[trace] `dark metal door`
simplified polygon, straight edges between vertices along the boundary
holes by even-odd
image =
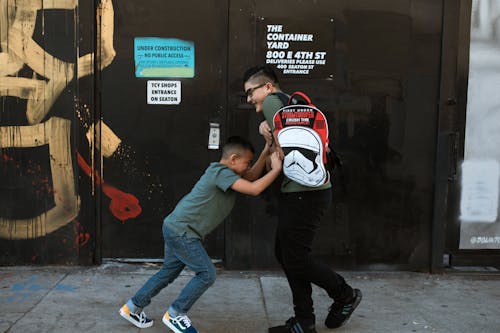
[[[332,140],[344,163],[344,172],[334,175],[335,186],[333,207],[324,219],[317,235],[313,251],[335,265],[355,267],[390,267],[429,270],[433,208],[434,172],[437,139],[436,133],[440,84],[440,62],[443,3],[434,0],[334,1],[255,1],[237,0],[230,3],[229,50],[229,117],[232,130],[252,138],[257,145],[263,143],[256,130],[260,119],[246,102],[242,90],[241,76],[245,69],[269,60],[278,72],[284,90],[290,92],[297,90],[305,91],[319,108],[325,111],[329,119]],[[273,252],[274,230],[276,222],[276,207],[265,196],[260,198],[242,198],[226,228],[226,258],[228,267],[276,267]],[[292,46],[273,42],[284,36],[266,35],[263,31],[312,35],[307,51],[325,51],[327,62],[325,66],[308,74],[279,59],[287,59]],[[325,37],[333,50],[318,41]]]
[[[110,186],[102,189],[102,257],[125,258],[159,258],[163,256],[162,221],[182,196],[188,192],[211,161],[219,160],[219,149],[208,149],[209,128],[211,123],[220,125],[221,137],[225,136],[226,112],[227,2],[218,0],[204,1],[121,0],[114,2],[114,31],[113,42],[116,55],[110,64],[103,70],[100,79],[102,126],[95,131],[101,138],[103,161],[102,181]],[[224,247],[222,226],[206,242],[209,254],[216,259],[222,256]]]

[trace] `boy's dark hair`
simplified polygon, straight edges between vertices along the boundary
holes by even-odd
[[[222,156],[226,158],[230,156],[231,154],[236,153],[241,153],[244,151],[251,151],[253,155],[255,152],[255,150],[252,144],[247,140],[239,136],[232,136],[227,139],[227,140],[222,149]]]
[[[244,73],[243,78],[243,84],[250,80],[255,80],[259,83],[262,84],[267,82],[271,82],[275,85],[279,85],[278,78],[273,69],[267,65],[262,66],[257,66],[250,68]]]

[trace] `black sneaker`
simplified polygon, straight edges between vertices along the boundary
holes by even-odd
[[[286,321],[285,325],[278,326],[270,328],[269,327],[268,333],[318,333],[315,329],[315,325],[305,326],[306,325],[300,323],[295,317],[292,317]]]
[[[325,322],[326,327],[331,328],[337,328],[342,326],[347,323],[347,322],[356,308],[359,304],[362,298],[362,292],[358,289],[353,289],[353,298],[348,302],[334,302],[330,308]]]

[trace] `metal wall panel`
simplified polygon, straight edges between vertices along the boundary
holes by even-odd
[[[92,53],[94,48],[93,24],[96,11],[93,3],[89,2],[79,8],[76,2],[69,1],[56,3],[24,1],[2,1],[0,9],[1,34],[0,89],[0,243],[0,264],[92,264],[95,245],[95,222],[93,214],[94,199],[90,191],[77,181],[79,173],[77,158],[78,153],[87,154],[79,148],[88,146],[88,141],[80,136],[84,131],[85,124],[78,116],[84,108],[89,119],[93,118],[92,97],[93,93],[92,78],[88,76],[93,72]],[[79,26],[80,18],[86,20],[91,25]],[[77,44],[81,41],[83,46],[78,54]],[[90,95],[90,103],[83,103],[80,98],[87,99]]]
[[[265,61],[266,45],[263,38],[267,23],[283,22],[305,32],[312,29],[321,42],[313,45],[327,50],[327,64],[309,75],[279,74],[285,91],[304,90],[328,116],[335,148],[343,159],[344,167],[334,175],[334,201],[320,228],[313,252],[336,266],[425,270],[441,268],[440,257],[445,251],[457,256],[466,255],[458,250],[456,159],[462,154],[467,78],[465,30],[458,28],[469,21],[470,0],[459,2],[424,0],[337,1],[265,0],[197,1],[167,2],[159,0],[62,1],[55,9],[50,2],[6,1],[1,3],[0,132],[0,264],[92,264],[104,258],[160,258],[162,254],[161,220],[190,189],[210,162],[219,159],[220,150],[208,150],[209,123],[220,125],[221,141],[233,134],[249,137],[259,149],[264,144],[256,129],[261,119],[246,102],[240,79],[245,69]],[[205,241],[209,254],[231,269],[277,268],[274,256],[274,231],[276,223],[275,186],[259,197],[239,196],[232,216]],[[194,45],[193,77],[136,75],[135,38],[154,38],[187,41]],[[148,80],[180,81],[182,101],[178,104],[148,104]]]
[[[321,79],[297,75],[281,75],[281,84],[285,91],[301,90],[310,95],[317,106],[326,111],[335,148],[343,158],[345,193],[342,189],[341,174],[334,175],[336,184],[333,207],[323,221],[316,240],[314,252],[334,264],[352,267],[392,267],[428,270],[430,254],[430,235],[433,207],[433,185],[440,76],[442,2],[419,0],[408,1],[392,0],[371,2],[361,1],[286,1],[232,1],[230,11],[229,108],[233,131],[252,137],[255,142],[263,144],[256,132],[259,120],[252,108],[245,104],[241,84],[241,75],[247,67],[263,63],[258,32],[262,21],[276,21],[299,17],[304,19],[304,31],[307,31],[307,22],[332,19],[334,23],[334,77]],[[227,231],[227,262],[229,267],[277,267],[273,255],[273,242],[276,219],[271,202],[264,199],[246,200],[237,208]]]
[[[141,210],[140,215],[122,221],[109,209],[110,199],[106,194],[102,195],[102,257],[121,258],[163,258],[163,241],[161,229],[163,219],[174,207],[180,198],[189,192],[210,162],[219,160],[220,150],[208,150],[209,122],[217,123],[225,137],[226,101],[227,23],[227,6],[224,1],[193,1],[167,2],[159,0],[136,1],[130,0],[115,2],[115,18],[114,41],[116,56],[112,63],[101,74],[101,109],[102,119],[120,142],[115,151],[103,160],[103,176],[105,181],[136,198]],[[173,73],[162,77],[136,77],[134,38],[156,38],[189,41],[194,44],[194,77],[175,77]],[[166,81],[181,81],[181,102],[177,104],[148,104],[147,97],[148,82],[153,80]],[[206,240],[208,251],[215,258],[222,258],[224,246],[222,226]]]

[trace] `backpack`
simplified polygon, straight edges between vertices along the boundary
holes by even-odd
[[[284,174],[290,179],[302,185],[310,187],[317,187],[329,182],[329,173],[325,167],[329,161],[329,157],[327,153],[329,150],[328,125],[325,115],[315,106],[311,102],[310,98],[305,94],[301,92],[294,92],[289,98],[285,93],[275,93],[285,105],[276,112],[273,118],[274,133],[284,153],[283,168]],[[303,102],[300,102],[296,97],[300,97]]]

